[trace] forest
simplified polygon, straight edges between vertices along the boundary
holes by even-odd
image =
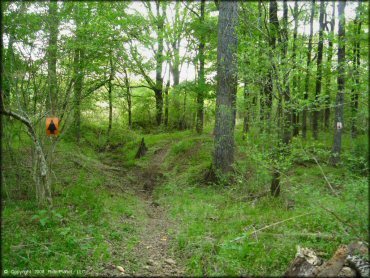
[[[280,0],[232,1],[211,0],[187,1],[17,1],[1,1],[2,63],[0,108],[1,118],[1,239],[2,276],[249,276],[368,277],[370,268],[368,251],[369,235],[369,87],[368,80],[369,36],[368,1]]]

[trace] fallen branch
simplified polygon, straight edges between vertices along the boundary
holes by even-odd
[[[251,233],[247,234],[245,234],[242,236],[234,239],[230,242],[238,241],[251,235],[261,231],[277,225],[288,221],[294,219],[305,216],[311,214],[313,214],[313,212],[309,212],[309,213],[302,214],[297,216],[291,217],[287,219],[273,223],[269,225],[263,227],[259,229],[255,230]]]
[[[328,185],[334,195],[338,196],[338,195],[333,188],[326,176],[321,166],[318,162],[316,158],[313,156],[312,156],[314,160],[318,166]]]

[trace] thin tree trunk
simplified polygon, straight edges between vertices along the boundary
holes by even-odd
[[[312,46],[313,28],[313,21],[315,14],[315,0],[313,0],[311,3],[310,27],[310,32],[308,44],[307,61],[306,69],[307,69],[305,81],[304,98],[305,101],[309,100],[308,99],[309,86],[310,74],[311,54],[312,50]],[[303,138],[306,138],[307,130],[307,106],[306,102],[303,109],[302,118],[302,134]]]
[[[164,123],[165,121],[165,126],[168,127],[169,108],[168,91],[169,93],[170,80],[168,79],[165,89],[165,118]]]
[[[163,8],[163,13],[164,14],[160,15],[160,1],[158,0],[156,1],[157,15],[157,40],[158,48],[155,56],[156,64],[156,87],[154,91],[155,92],[156,106],[156,121],[158,126],[162,124],[163,104],[163,96],[162,92],[163,88],[163,79],[162,75],[163,59],[163,53],[164,29],[163,31],[164,25],[164,18],[165,8]]]
[[[214,165],[216,169],[224,173],[229,172],[234,161],[234,122],[235,100],[237,89],[237,33],[236,29],[238,18],[238,1],[221,1],[219,7],[218,39],[217,56],[217,87],[216,110],[214,146],[215,147],[214,156]]]
[[[112,58],[111,54],[109,58],[110,70],[108,86],[108,90],[109,106],[109,121],[107,134],[107,138],[109,141],[109,137],[112,127],[112,120],[113,116],[112,114],[113,110],[112,95],[112,90],[113,86],[112,82],[114,78],[114,71]]]
[[[1,114],[12,117],[23,123],[27,127],[27,131],[32,140],[34,144],[36,154],[34,164],[34,177],[36,188],[36,198],[39,206],[42,207],[46,205],[52,205],[52,198],[50,180],[49,174],[50,174],[47,161],[39,139],[33,125],[29,119],[19,114],[9,110],[6,110],[1,102]]]
[[[124,78],[126,89],[126,97],[128,109],[128,126],[131,130],[132,126],[132,105],[131,90],[128,75],[126,68],[124,68],[125,78]]]
[[[48,21],[49,33],[47,53],[48,69],[48,93],[47,110],[50,110],[51,115],[56,115],[57,113],[58,98],[57,87],[57,74],[56,70],[57,58],[57,49],[58,27],[58,16],[57,12],[58,9],[57,2],[49,2],[48,7]]]
[[[294,21],[293,42],[293,48],[292,52],[293,52],[292,56],[293,64],[293,71],[292,71],[294,75],[293,78],[293,88],[292,92],[295,97],[299,92],[298,87],[298,76],[296,72],[297,58],[296,59],[297,44],[296,40],[297,40],[298,19],[298,0],[295,0],[294,7]],[[299,115],[296,107],[294,106],[292,109],[292,115],[293,133],[293,137],[298,136],[299,132],[298,119],[298,115]]]
[[[289,81],[289,73],[285,67],[287,62],[288,42],[289,44],[288,31],[288,8],[287,1],[285,0],[283,2],[283,28],[282,32],[283,36],[283,67],[285,71],[283,79],[284,87],[284,100],[285,104],[284,115],[283,131],[284,135],[283,138],[283,142],[287,145],[289,145],[291,140],[292,113],[290,92]]]
[[[338,4],[339,30],[338,33],[338,75],[337,79],[338,87],[338,91],[336,99],[336,112],[335,119],[334,138],[334,142],[332,150],[332,154],[330,164],[335,165],[340,162],[341,144],[343,121],[344,90],[345,88],[345,19],[344,12],[346,1],[340,1]]]
[[[351,108],[352,116],[351,114],[352,122],[351,135],[352,139],[357,137],[357,132],[356,119],[358,111],[359,88],[360,84],[359,76],[360,58],[360,41],[361,29],[360,12],[361,4],[360,0],[357,8],[355,22],[354,21],[356,28],[357,26],[356,34],[356,38],[354,43],[353,56],[354,79],[354,87],[352,88],[351,101]]]
[[[270,60],[272,64],[269,68],[268,76],[266,85],[265,90],[265,101],[266,111],[265,115],[267,124],[267,130],[270,134],[271,126],[271,120],[270,122],[271,115],[273,95],[273,74],[274,76],[273,67],[274,67],[273,62],[274,51],[276,47],[276,40],[279,30],[279,26],[277,14],[277,4],[276,0],[269,0],[269,24],[270,32],[269,45],[272,51],[270,53]]]
[[[325,99],[324,123],[325,129],[329,128],[330,111],[331,97],[330,89],[331,83],[331,73],[333,50],[333,43],[332,36],[334,35],[335,19],[335,2],[334,0],[332,4],[333,8],[332,15],[330,25],[330,32],[328,42],[328,49],[327,64],[326,79],[325,90],[326,94]]]
[[[199,78],[198,82],[197,103],[197,113],[196,130],[199,135],[203,132],[204,111],[204,101],[205,79],[205,68],[204,70],[205,62],[204,52],[205,44],[205,36],[203,31],[200,38],[199,49]],[[205,12],[205,0],[201,0],[200,23],[202,25],[204,24]]]
[[[322,68],[323,46],[323,40],[324,18],[324,14],[325,8],[324,1],[322,0],[320,2],[319,25],[319,38],[317,56],[317,71],[316,84],[315,99],[314,103],[313,120],[313,136],[315,140],[318,140],[318,130],[319,110],[319,105],[320,107],[319,101],[321,92],[322,76]]]
[[[244,78],[244,111],[243,124],[242,139],[245,140],[245,137],[249,130],[249,117],[248,100],[248,95],[247,80],[248,79]]]

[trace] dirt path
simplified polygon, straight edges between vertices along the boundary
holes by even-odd
[[[172,239],[168,230],[175,228],[175,224],[168,218],[166,209],[160,206],[154,199],[152,193],[155,187],[165,180],[161,168],[170,148],[167,146],[156,150],[153,154],[146,154],[151,157],[146,167],[142,167],[138,166],[126,173],[131,178],[130,187],[140,199],[144,206],[147,216],[144,226],[140,226],[139,242],[130,253],[130,261],[135,263],[136,267],[136,271],[129,271],[122,275],[136,276],[184,276],[184,268],[179,259],[170,251],[170,243]],[[111,275],[117,275],[119,272],[115,270]]]

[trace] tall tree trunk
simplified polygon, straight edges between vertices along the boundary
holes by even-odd
[[[157,17],[157,42],[158,46],[157,51],[155,56],[156,64],[156,87],[154,91],[155,92],[156,106],[156,121],[158,126],[162,124],[163,104],[163,93],[162,95],[163,87],[163,79],[162,75],[163,59],[163,53],[164,29],[163,31],[164,25],[164,18],[165,8],[163,8],[163,13],[164,14],[160,15],[160,1],[158,0],[156,1]]]
[[[129,79],[128,74],[126,68],[124,68],[124,72],[125,76],[124,80],[126,89],[126,97],[128,109],[128,126],[131,130],[132,126],[132,104],[131,91]]]
[[[356,139],[357,135],[356,119],[358,111],[359,88],[360,84],[359,76],[360,58],[360,44],[361,26],[360,15],[361,3],[360,0],[357,8],[355,21],[354,23],[356,27],[356,38],[354,42],[353,57],[354,79],[354,85],[352,89],[351,96],[351,111],[352,115],[351,116],[352,120],[351,137]]]
[[[328,49],[327,64],[326,77],[325,90],[326,94],[325,99],[324,123],[325,129],[329,128],[330,111],[331,97],[330,89],[331,83],[331,73],[333,50],[333,43],[332,36],[334,35],[335,19],[335,2],[334,0],[332,4],[333,8],[330,25],[330,32],[328,40]]]
[[[224,173],[229,172],[234,160],[234,136],[235,106],[236,108],[235,100],[237,89],[237,32],[236,28],[238,20],[238,1],[221,1],[219,7],[218,39],[217,56],[217,87],[216,110],[214,146],[215,147],[214,156],[214,165],[216,169]]]
[[[309,86],[310,74],[311,54],[312,50],[312,46],[313,28],[313,21],[315,14],[315,0],[313,0],[311,3],[310,27],[310,31],[308,44],[307,59],[306,69],[307,69],[305,81],[304,98],[305,101],[309,100],[308,99]],[[302,134],[303,138],[306,138],[307,130],[307,106],[306,102],[303,109],[302,118]]]
[[[204,69],[205,63],[204,51],[205,45],[205,36],[204,31],[203,31],[200,38],[199,49],[199,78],[198,82],[197,103],[197,115],[196,130],[198,134],[201,134],[203,130],[204,114],[204,101],[205,79],[205,67]],[[202,25],[204,25],[205,11],[205,0],[201,0],[200,23]]]
[[[83,67],[84,59],[84,51],[81,47],[76,47],[74,53],[74,60],[73,64],[74,72],[74,121],[75,135],[77,143],[81,142],[80,141],[81,133],[80,129],[81,127],[81,95],[83,86],[84,72],[83,74],[84,65]],[[74,5],[74,12],[76,28],[76,36],[75,40],[77,45],[80,45],[82,40],[81,29],[81,11],[79,5]]]
[[[287,63],[287,56],[289,39],[288,36],[288,8],[287,1],[285,0],[283,2],[283,28],[282,32],[283,38],[283,57],[282,61],[283,61],[284,74],[283,78],[284,78],[283,82],[284,86],[284,101],[285,105],[284,114],[284,120],[283,127],[284,131],[283,142],[287,145],[289,145],[291,140],[291,134],[292,118],[290,90],[289,83],[289,71],[285,68]]]
[[[244,78],[244,111],[243,124],[242,139],[245,140],[245,137],[249,130],[249,118],[248,95],[247,78]]]
[[[173,86],[177,86],[179,84],[180,70],[180,48],[179,50],[180,44],[181,36],[176,36],[175,40],[171,42],[173,53],[173,62],[171,65],[171,71],[173,78]],[[181,2],[179,0],[175,5],[175,26],[178,26],[179,22],[180,12],[180,6]]]
[[[58,22],[58,7],[57,2],[49,2],[48,7],[48,23],[49,33],[47,53],[48,69],[48,94],[47,109],[51,115],[56,116],[58,111],[57,110],[58,99],[57,84],[57,75],[56,71],[57,57],[57,49],[58,27],[59,23]]]
[[[336,99],[336,107],[334,135],[334,142],[332,150],[332,154],[330,164],[335,165],[340,162],[341,144],[343,121],[344,90],[345,88],[345,17],[344,13],[346,1],[340,1],[338,4],[339,30],[338,33],[338,75],[337,79],[338,87],[338,91]]]
[[[274,51],[276,47],[276,40],[279,30],[279,26],[277,14],[277,4],[276,0],[269,0],[269,26],[270,32],[269,45],[272,51],[270,51],[270,60],[272,64],[269,68],[267,81],[266,86],[264,91],[265,95],[265,107],[266,111],[265,114],[267,125],[267,130],[269,134],[271,127],[271,120],[270,122],[271,115],[273,95],[273,80],[274,70],[273,59]]]
[[[164,123],[165,121],[165,126],[168,127],[168,126],[169,104],[168,95],[170,83],[170,79],[168,79],[165,89],[165,118]]]
[[[109,108],[109,120],[107,136],[107,137],[109,141],[109,137],[112,127],[112,120],[113,116],[112,114],[113,110],[112,95],[112,90],[113,86],[112,82],[114,78],[114,71],[112,57],[112,53],[111,53],[109,58],[110,70],[108,86],[108,90]]]
[[[315,99],[314,103],[313,120],[313,136],[315,140],[318,140],[318,128],[319,112],[319,108],[320,104],[319,103],[321,91],[322,77],[322,68],[323,46],[323,40],[324,18],[325,6],[323,0],[320,1],[319,25],[319,38],[317,54],[317,73],[316,82]]]
[[[297,44],[296,40],[297,40],[298,18],[298,0],[295,0],[294,7],[294,21],[293,42],[292,58],[293,62],[293,71],[292,71],[294,75],[293,78],[293,86],[292,91],[294,96],[297,96],[298,92],[299,92],[298,87],[298,76],[296,72],[297,64],[297,59],[296,55],[297,49]],[[299,132],[299,125],[298,119],[299,119],[298,115],[299,115],[296,107],[294,102],[294,106],[292,109],[292,115],[293,133],[293,137],[298,136]]]
[[[4,103],[7,107],[10,103],[10,99],[12,84],[13,63],[15,62],[13,61],[14,53],[13,46],[14,38],[11,30],[8,35],[9,35],[9,39],[8,44],[6,55],[4,63],[2,63],[2,67],[3,85],[2,87],[3,91],[2,95]],[[4,35],[3,38],[4,40]]]

